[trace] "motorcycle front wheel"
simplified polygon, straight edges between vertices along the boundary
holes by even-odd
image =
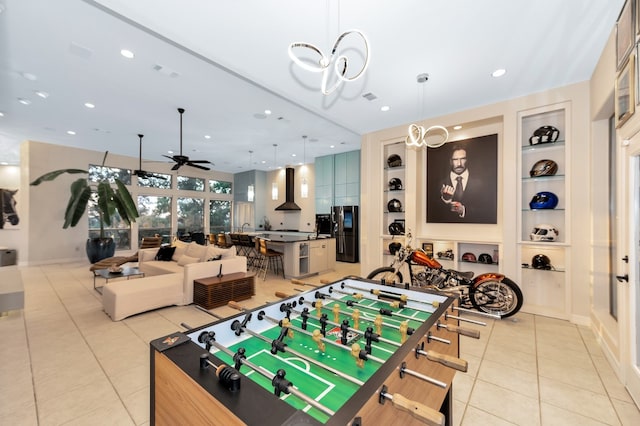
[[[401,272],[395,272],[395,269],[391,267],[382,267],[376,269],[370,273],[367,277],[368,279],[378,281],[384,280],[386,284],[403,284],[403,278]]]
[[[519,311],[523,303],[523,295],[521,290],[511,279],[504,277],[502,281],[492,280],[486,281],[476,287],[471,287],[469,295],[474,308],[482,312],[498,315],[502,318],[506,318],[515,314]]]

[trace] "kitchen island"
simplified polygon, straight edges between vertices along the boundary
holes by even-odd
[[[335,238],[321,236],[316,238],[315,233],[281,232],[272,231],[267,231],[259,233],[252,233],[253,236],[267,239],[267,246],[271,249],[276,250],[283,253],[284,269],[285,278],[301,278],[326,272],[335,270],[336,260],[336,242]]]

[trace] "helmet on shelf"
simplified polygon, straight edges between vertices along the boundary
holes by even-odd
[[[389,232],[392,235],[400,235],[404,234],[405,228],[404,230],[404,226],[402,222],[393,222],[388,226]]]
[[[390,254],[394,255],[402,248],[402,244],[398,242],[391,242],[388,246]]]
[[[535,241],[555,241],[559,234],[558,230],[555,226],[547,224],[537,224],[533,229],[530,234],[530,240]]]
[[[471,262],[476,263],[477,261],[475,254],[474,254],[470,252],[467,252],[463,254],[461,260],[467,262]]]
[[[556,142],[558,138],[560,133],[558,129],[552,126],[546,125],[547,126],[542,126],[535,130],[533,134],[529,139],[529,144],[533,145]]]
[[[533,256],[532,261],[532,268],[537,269],[548,270],[552,269],[552,268],[549,257],[543,254],[537,254]]]
[[[398,167],[402,165],[402,161],[401,157],[397,154],[393,154],[388,157],[387,161],[388,167]]]
[[[558,165],[555,161],[548,159],[543,159],[536,162],[532,167],[529,173],[530,177],[551,176],[556,174],[558,169]]]
[[[402,182],[401,179],[397,178],[393,178],[389,180],[388,185],[390,191],[402,190],[403,188]]]
[[[399,200],[394,198],[387,203],[387,208],[389,212],[402,212],[402,204]]]
[[[478,256],[478,262],[481,263],[488,264],[492,264],[493,262],[492,256],[486,253],[483,253]]]
[[[529,204],[531,209],[553,209],[557,206],[558,202],[558,197],[554,193],[547,191],[542,191],[534,195]]]

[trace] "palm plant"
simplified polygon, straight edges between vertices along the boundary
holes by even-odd
[[[120,179],[115,179],[116,189],[114,190],[108,180],[104,178],[96,184],[91,185],[85,177],[75,180],[70,187],[70,195],[65,212],[63,228],[75,227],[86,211],[92,192],[97,193],[97,210],[99,215],[100,231],[100,239],[105,239],[104,228],[110,226],[116,213],[129,225],[139,217],[139,213],[128,189]],[[35,186],[46,181],[51,181],[63,174],[88,174],[88,170],[76,169],[62,169],[46,173],[29,184]],[[109,151],[106,151],[102,163],[103,168]]]

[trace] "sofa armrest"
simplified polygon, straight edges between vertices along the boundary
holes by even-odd
[[[235,256],[215,261],[203,262],[195,263],[184,265],[184,304],[188,304],[193,303],[193,281],[197,279],[217,276],[220,270],[220,265],[222,265],[222,273],[225,275],[233,273],[247,272],[247,259],[243,256]]]

